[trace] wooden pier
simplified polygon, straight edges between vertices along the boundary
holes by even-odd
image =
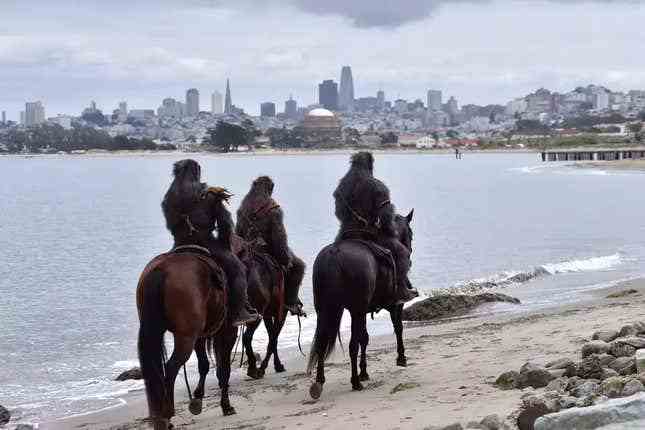
[[[595,149],[551,150],[541,152],[542,162],[558,161],[610,161],[617,160],[640,159],[645,159],[645,148],[639,148],[603,149]]]

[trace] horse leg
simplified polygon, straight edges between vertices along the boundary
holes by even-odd
[[[222,330],[216,346],[217,371],[217,375],[221,392],[221,399],[220,403],[224,416],[229,416],[237,413],[231,405],[229,397],[229,382],[231,370],[231,352],[234,346],[237,335],[236,327],[227,327]]]
[[[362,381],[367,381],[370,379],[367,372],[366,349],[369,342],[369,335],[366,329],[365,329],[362,337],[360,341],[359,341],[361,349],[360,362],[359,367],[360,365],[360,369],[359,380]]]
[[[247,376],[248,376],[254,379],[258,379],[261,377],[258,375],[257,362],[254,352],[252,348],[252,342],[254,333],[259,326],[260,320],[254,322],[247,325],[246,329],[243,336],[243,346],[246,352],[247,356],[248,363]]]
[[[310,396],[314,399],[320,398],[325,381],[324,370],[324,366],[328,353],[333,349],[341,322],[343,313],[343,307],[326,310],[321,309],[317,311],[316,331],[312,345],[308,367],[309,372],[315,363],[317,365],[316,376],[316,382],[311,385],[310,390]]]
[[[397,343],[397,366],[403,367],[407,367],[407,359],[405,355],[405,351],[402,334],[403,332],[402,316],[403,304],[393,306],[389,310],[391,319],[396,337]]]
[[[283,327],[286,321],[286,310],[285,313],[282,317],[281,321],[276,324],[275,339],[275,345],[273,353],[274,353],[274,368],[277,373],[281,373],[286,371],[285,367],[284,367],[279,358],[278,353],[278,349],[277,347],[280,334]]]
[[[161,415],[169,420],[175,415],[174,392],[175,381],[178,373],[182,365],[184,365],[192,353],[195,343],[195,338],[190,336],[185,336],[174,334],[174,350],[166,365],[165,383],[167,395],[167,402]]]
[[[351,364],[351,379],[352,389],[358,391],[362,390],[363,387],[359,379],[357,362],[358,360],[359,344],[364,338],[364,334],[366,331],[366,314],[363,312],[353,312],[351,315],[352,320],[351,325],[351,337],[349,345],[349,349]]]
[[[195,345],[195,350],[198,361],[199,374],[200,376],[198,384],[193,394],[194,399],[190,402],[189,407],[190,412],[194,415],[199,415],[202,411],[202,400],[204,396],[204,389],[206,377],[209,371],[209,362],[206,350],[206,338],[199,338]]]
[[[264,323],[267,331],[268,337],[268,343],[266,353],[264,358],[258,371],[260,377],[263,377],[268,366],[268,363],[274,351],[274,348],[277,343],[276,333],[276,329],[274,323],[273,318],[264,318]]]

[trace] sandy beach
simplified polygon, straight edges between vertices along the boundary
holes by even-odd
[[[320,400],[313,402],[308,394],[311,378],[303,373],[306,359],[302,358],[286,363],[288,371],[282,374],[268,373],[264,380],[256,381],[247,378],[231,383],[232,402],[238,414],[231,417],[223,417],[218,404],[218,390],[214,375],[209,376],[203,414],[194,417],[188,412],[184,384],[179,380],[175,389],[179,398],[177,416],[172,420],[177,428],[204,429],[337,429],[342,427],[372,429],[418,429],[480,420],[491,413],[505,418],[519,407],[521,397],[527,390],[502,391],[492,385],[498,375],[508,370],[515,370],[528,361],[540,365],[557,358],[580,359],[580,345],[598,329],[619,329],[624,324],[645,318],[645,280],[636,280],[588,293],[579,302],[536,312],[520,314],[470,317],[406,328],[405,335],[409,366],[405,368],[395,367],[395,341],[393,335],[373,338],[368,349],[368,371],[371,377],[363,392],[352,392],[349,380],[348,358],[339,349],[327,367],[325,390]],[[127,405],[105,411],[42,425],[45,429],[128,429],[145,428],[146,404],[141,392],[129,398]],[[617,298],[606,298],[609,294],[635,288],[639,293]]]
[[[645,171],[645,160],[639,159],[637,160],[625,160],[603,161],[594,161],[578,162],[574,164],[575,167],[582,168],[588,168],[605,170],[624,171]]]

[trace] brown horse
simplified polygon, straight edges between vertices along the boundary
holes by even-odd
[[[152,260],[143,271],[137,289],[137,304],[140,321],[138,341],[139,358],[145,384],[150,416],[156,430],[169,429],[171,418],[175,415],[174,392],[175,380],[180,369],[195,349],[198,358],[200,379],[190,406],[191,413],[197,414],[201,412],[201,402],[204,395],[204,382],[209,369],[207,350],[216,357],[218,378],[221,391],[221,406],[224,415],[233,415],[235,411],[229,400],[230,355],[237,336],[236,329],[229,324],[227,316],[228,297],[224,273],[211,258],[199,253],[198,249],[184,249],[188,252],[173,252],[161,255]],[[166,359],[164,335],[167,330],[173,333],[174,347],[171,357]]]
[[[257,368],[257,360],[252,347],[253,336],[261,321],[248,324],[243,336],[243,347],[246,351],[248,363],[247,375],[252,378],[259,379],[263,377],[271,357],[273,354],[275,371],[279,373],[286,370],[280,360],[277,352],[278,338],[286,320],[287,312],[285,307],[284,274],[282,269],[272,257],[261,251],[255,250],[251,244],[244,244],[239,254],[247,269],[247,278],[249,298],[250,302],[262,316],[269,339],[265,356],[259,368]]]
[[[326,358],[333,352],[339,331],[344,308],[351,313],[351,336],[349,346],[351,366],[351,382],[353,390],[359,391],[363,389],[362,381],[370,380],[367,372],[366,349],[370,339],[367,330],[367,315],[371,310],[372,303],[388,297],[384,295],[392,281],[388,272],[384,272],[382,264],[369,247],[359,241],[351,240],[343,240],[326,247],[318,254],[313,269],[313,284],[314,304],[317,315],[317,324],[306,373],[310,373],[316,368],[316,381],[310,388],[310,396],[316,400],[320,397],[325,382],[324,365]],[[407,366],[403,344],[401,315],[402,305],[388,306],[397,339],[397,366]],[[396,214],[395,227],[398,238],[411,254],[412,250],[412,230],[410,226],[413,216],[413,211],[405,217]],[[360,375],[358,362],[359,346],[361,351],[360,364]]]

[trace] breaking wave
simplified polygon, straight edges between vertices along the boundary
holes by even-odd
[[[521,284],[537,278],[565,273],[609,270],[623,263],[624,259],[620,254],[616,253],[611,255],[584,259],[575,259],[554,263],[545,264],[528,271],[514,271],[502,272],[488,277],[459,282],[452,287],[434,290],[432,295],[445,294],[477,294],[484,290],[507,287],[512,285]]]

